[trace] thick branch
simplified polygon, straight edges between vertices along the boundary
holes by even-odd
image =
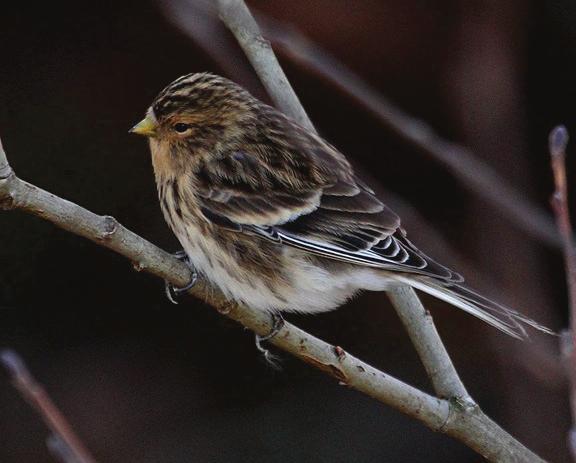
[[[435,398],[395,378],[380,371],[348,354],[340,348],[328,344],[301,330],[287,322],[278,334],[269,342],[354,388],[424,423],[433,430],[445,433],[460,440],[492,461],[513,462],[542,462],[542,460],[523,446],[482,413],[478,407],[458,401]],[[0,179],[0,207],[7,209],[20,209],[41,217],[64,229],[89,239],[122,255],[134,262],[137,269],[146,271],[179,286],[186,284],[191,272],[185,264],[124,227],[111,217],[97,215],[73,203],[47,192],[19,179],[9,168],[4,152],[0,148],[0,165],[4,165],[8,176]],[[190,292],[215,306],[221,312],[259,334],[268,334],[271,328],[270,319],[265,313],[228,302],[214,289],[201,280]]]

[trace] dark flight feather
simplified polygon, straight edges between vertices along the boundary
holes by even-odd
[[[463,281],[460,276],[426,256],[408,241],[401,230],[399,217],[376,198],[373,191],[357,179],[351,166],[337,150],[316,136],[304,131],[279,113],[273,112],[276,142],[254,145],[247,139],[241,140],[242,149],[224,153],[202,165],[200,178],[208,179],[199,190],[202,209],[209,220],[218,224],[231,222],[248,232],[325,257],[355,264],[431,276],[450,282]],[[296,183],[292,175],[286,175],[286,167],[292,163],[299,166],[300,177]],[[298,132],[298,137],[289,135]]]

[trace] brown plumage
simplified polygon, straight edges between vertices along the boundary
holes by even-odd
[[[371,189],[357,177],[348,161],[339,151],[315,134],[306,130],[275,109],[257,100],[242,88],[227,79],[206,73],[183,76],[166,87],[151,104],[145,119],[132,131],[148,136],[162,211],[169,225],[180,241],[194,266],[230,298],[266,311],[319,312],[335,308],[359,290],[386,290],[394,285],[407,284],[427,292],[467,311],[514,336],[524,336],[522,322],[543,329],[520,314],[486,299],[464,287],[460,275],[437,263],[418,250],[406,237],[397,215],[380,201]]]

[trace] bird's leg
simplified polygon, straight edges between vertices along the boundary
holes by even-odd
[[[284,325],[284,320],[280,314],[273,312],[271,314],[272,322],[272,326],[271,331],[267,334],[263,336],[256,334],[255,337],[255,343],[258,350],[263,356],[266,361],[275,369],[280,370],[279,358],[271,353],[268,349],[262,347],[261,342],[267,341],[271,339],[278,334]]]
[[[172,255],[177,258],[177,259],[188,264],[191,270],[191,277],[190,282],[183,287],[179,288],[174,287],[169,281],[165,281],[165,291],[166,295],[170,302],[174,304],[178,304],[177,299],[181,294],[185,293],[189,290],[197,283],[198,275],[191,263],[188,256],[184,250],[180,250]]]

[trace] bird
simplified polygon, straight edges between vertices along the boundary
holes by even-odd
[[[388,291],[399,286],[409,286],[448,303],[517,338],[527,338],[526,326],[550,333],[548,329],[515,310],[493,301],[466,286],[462,276],[428,256],[409,240],[399,218],[359,176],[342,153],[314,132],[305,128],[273,107],[266,104],[232,81],[211,73],[191,73],[178,78],[162,90],[147,109],[144,119],[132,128],[131,132],[148,138],[157,190],[163,216],[180,243],[193,268],[228,299],[274,315],[289,312],[316,314],[335,309],[361,291]]]

